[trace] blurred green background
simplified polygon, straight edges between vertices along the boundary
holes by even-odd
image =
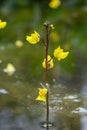
[[[54,24],[55,28],[52,33],[50,37],[50,44],[49,53],[52,54],[53,50],[59,45],[70,52],[69,56],[64,60],[60,62],[56,61],[55,60],[55,65],[54,69],[49,71],[49,76],[51,80],[54,78],[58,79],[60,78],[64,78],[64,80],[74,81],[74,82],[81,78],[86,79],[87,73],[86,74],[87,69],[86,64],[87,66],[87,58],[86,54],[87,50],[87,1],[85,0],[72,0],[74,1],[66,0],[61,0],[61,4],[57,9],[53,9],[48,6],[50,0],[43,1],[39,0],[7,0],[2,0],[4,1],[0,1],[0,17],[3,21],[7,21],[7,27],[2,30],[0,30],[0,43],[1,49],[0,53],[1,61],[3,61],[1,65],[1,69],[9,62],[13,63],[17,70],[16,73],[20,74],[18,76],[25,80],[30,80],[30,81],[35,78],[36,79],[40,81],[43,79],[44,75],[44,70],[41,65],[42,62],[45,54],[45,49],[41,42],[37,45],[30,45],[26,40],[26,35],[30,34],[35,30],[40,33],[44,38],[45,34],[45,29],[43,25],[45,21],[49,21],[49,22]],[[15,45],[16,40],[22,40],[24,45],[24,46],[20,48],[16,48]],[[17,72],[19,71],[20,73]]]

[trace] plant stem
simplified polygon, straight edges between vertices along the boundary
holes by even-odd
[[[46,117],[47,129],[48,130],[49,130],[49,91],[48,89],[46,100],[46,111],[47,109]]]
[[[48,80],[48,56],[49,42],[49,23],[47,23],[45,24],[46,30],[46,57],[45,55],[46,59],[46,66],[45,77],[46,83],[49,81]],[[49,90],[48,86],[49,88],[48,84],[47,84],[46,84],[47,89],[48,89],[46,99],[46,118],[47,128],[46,126],[47,130],[49,130]]]
[[[49,24],[46,24],[46,57],[45,55],[46,59],[46,72],[45,75],[46,73],[45,77],[46,83],[48,80],[48,54],[49,42]]]

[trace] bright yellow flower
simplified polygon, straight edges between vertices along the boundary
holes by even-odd
[[[64,52],[63,49],[60,48],[60,45],[58,48],[54,50],[54,57],[58,59],[60,61],[62,59],[64,59],[68,56],[69,52]]]
[[[59,6],[60,6],[61,3],[60,0],[51,0],[50,4],[49,2],[49,7],[55,9]]]
[[[6,72],[9,76],[13,74],[15,71],[16,70],[14,66],[10,63],[9,62],[4,70],[4,72]]]
[[[21,47],[23,46],[23,42],[21,40],[17,40],[15,43],[16,47],[20,48]]]
[[[47,88],[39,88],[39,94],[37,98],[35,99],[38,100],[45,102],[46,100]]]
[[[1,19],[0,21],[0,29],[3,29],[7,24],[7,22],[5,20],[3,23]]]
[[[35,30],[34,33],[33,33],[29,36],[26,37],[26,39],[29,43],[34,44],[38,43],[40,41],[40,37],[39,32],[38,34]]]
[[[48,55],[47,59],[48,57],[48,69],[50,69],[54,67],[53,59]],[[44,59],[42,63],[43,68],[46,68],[46,59]]]

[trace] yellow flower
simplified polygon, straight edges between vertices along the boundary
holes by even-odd
[[[60,6],[61,3],[60,0],[51,0],[49,4],[49,7],[55,9],[59,6]]]
[[[9,62],[4,70],[4,72],[6,72],[9,76],[13,74],[15,71],[15,67],[10,63]]]
[[[34,44],[38,43],[40,41],[40,37],[39,32],[38,34],[35,30],[34,33],[33,32],[30,36],[26,36],[26,39],[29,43]]]
[[[60,61],[62,59],[64,59],[68,56],[69,52],[64,52],[63,49],[60,48],[60,45],[58,48],[54,50],[54,57],[58,59]]]
[[[47,59],[48,57],[48,63],[47,66],[48,64],[48,69],[50,69],[54,67],[53,59],[48,55]],[[44,59],[42,63],[43,68],[46,68],[46,59]]]
[[[45,102],[46,100],[47,88],[39,88],[39,94],[37,98],[35,99],[38,100]]]
[[[3,23],[1,19],[0,21],[0,29],[3,29],[7,24],[7,22],[5,20]]]
[[[16,47],[20,47],[19,48],[23,46],[23,42],[21,40],[17,40],[15,43]]]

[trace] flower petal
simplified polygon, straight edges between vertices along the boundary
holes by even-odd
[[[1,19],[0,21],[0,29],[3,29],[7,24],[7,22],[5,20],[3,23]]]
[[[33,32],[30,36],[26,36],[26,39],[29,43],[34,44],[38,43],[40,40],[40,36],[35,30],[34,33]]]
[[[58,48],[54,50],[54,57],[58,59],[60,61],[62,59],[64,59],[68,56],[69,52],[64,52],[63,49],[60,48],[60,45]]]
[[[54,67],[53,59],[48,55],[48,69],[50,69]],[[46,68],[46,59],[44,59],[42,63],[42,67],[45,68]]]
[[[35,99],[38,100],[45,102],[46,100],[47,88],[39,88],[39,94],[37,98]]]

